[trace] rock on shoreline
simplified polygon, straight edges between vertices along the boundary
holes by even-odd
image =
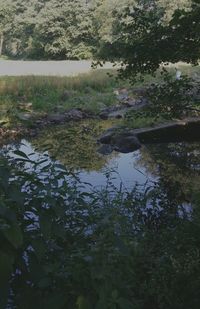
[[[154,127],[143,128],[139,129],[130,129],[122,127],[114,127],[106,131],[98,140],[99,143],[110,146],[110,151],[115,150],[123,153],[132,152],[139,149],[143,144],[164,143],[176,142],[189,141],[195,141],[200,140],[200,118],[189,118],[182,120],[172,121],[168,123],[158,125]],[[104,146],[104,148],[100,147],[99,152],[102,154],[103,150],[108,151]]]

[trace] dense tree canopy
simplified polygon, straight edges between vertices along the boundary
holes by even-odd
[[[4,41],[4,37],[8,35],[8,34],[11,30],[12,26],[12,22],[15,10],[15,8],[11,1],[10,0],[6,1],[2,1],[2,0],[0,2],[0,56],[2,53]]]
[[[195,64],[198,62],[200,53],[200,9],[199,0],[195,0],[190,3],[186,1],[182,3],[182,7],[175,5],[173,13],[171,6],[167,7],[167,1],[148,1],[148,3],[138,3],[134,6],[126,6],[124,10],[119,12],[115,11],[113,13],[115,17],[112,26],[112,41],[104,41],[99,51],[99,57],[109,60],[117,59],[122,61],[122,68],[121,72],[122,76],[135,78],[138,73],[151,73],[158,69],[159,65],[163,63],[182,61]]]
[[[53,58],[57,59],[90,58],[92,54],[94,33],[93,32],[93,18],[92,14],[93,10],[93,4],[85,0],[69,0],[65,1],[49,0],[33,0],[29,1],[19,0],[9,1],[0,0],[1,11],[0,28],[1,38],[4,33],[4,39],[2,43],[2,52],[10,56],[37,58]],[[10,8],[12,4],[12,10]]]
[[[86,59],[97,58],[107,60],[121,60],[126,69],[123,73],[127,76],[155,71],[162,62],[172,62],[183,61],[195,63],[199,60],[200,42],[199,36],[200,30],[200,9],[199,0],[183,0],[179,1],[159,0],[124,0],[116,4],[116,0],[69,0],[65,1],[49,0],[13,0],[0,0],[0,53],[16,57],[38,59]]]

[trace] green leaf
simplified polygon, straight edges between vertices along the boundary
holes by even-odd
[[[17,151],[14,151],[14,154],[24,158],[28,160],[29,160],[29,157],[23,152],[19,150],[15,150]]]
[[[24,204],[25,198],[25,193],[21,192],[20,193],[20,188],[17,187],[16,184],[13,184],[10,189],[10,191],[9,196],[12,201],[16,202],[18,207],[21,206],[25,205]]]
[[[49,238],[51,233],[52,223],[49,217],[44,215],[40,216],[40,228],[42,233],[45,238]]]
[[[44,243],[43,241],[39,239],[34,239],[36,240],[33,240],[32,244],[36,257],[37,255],[38,260],[42,260],[42,258],[44,258],[46,251],[45,241]]]
[[[118,303],[120,309],[134,309],[132,308],[136,309],[140,309],[139,308],[136,304],[136,306],[131,302],[128,300],[124,298],[119,298]]]
[[[9,280],[11,276],[13,269],[14,257],[10,255],[3,253],[5,252],[0,252],[0,308],[4,308],[6,307],[9,290]]]
[[[23,236],[20,227],[16,224],[11,224],[9,228],[3,231],[4,236],[6,237],[9,242],[13,245],[13,247],[17,249],[18,248],[22,245],[23,241]]]
[[[48,298],[47,296],[45,300],[44,298],[43,308],[53,309],[58,308],[58,309],[63,308],[68,308],[67,304],[66,306],[67,300],[67,295],[65,293],[61,293],[57,291],[53,293],[50,294],[52,295],[48,295]]]
[[[79,308],[77,309],[87,309],[91,308],[91,307],[88,302],[88,301],[84,296],[80,295],[81,296],[78,296],[76,303],[77,307]]]

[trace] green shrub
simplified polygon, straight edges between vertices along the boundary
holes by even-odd
[[[163,75],[163,82],[153,84],[148,88],[147,93],[147,97],[150,102],[149,110],[152,115],[156,116],[163,116],[167,118],[179,118],[188,114],[192,109],[194,105],[197,90],[199,86],[195,84],[193,80],[185,75],[184,75],[179,79],[175,79],[171,74],[164,70]]]
[[[17,150],[18,159],[10,163],[4,158],[0,159],[0,282],[0,308],[50,308],[54,309],[75,308],[79,309],[108,308],[168,309],[199,308],[199,289],[200,275],[199,266],[200,222],[198,212],[188,218],[187,214],[180,216],[179,205],[176,200],[169,199],[162,186],[156,185],[143,192],[136,187],[130,192],[124,192],[109,186],[99,192],[88,192],[76,177],[71,177],[61,165],[42,162],[34,162],[23,153]],[[31,172],[23,167],[24,163],[32,166]],[[20,172],[16,167],[16,163],[22,166]]]

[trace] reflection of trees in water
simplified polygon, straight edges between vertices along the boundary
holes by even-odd
[[[150,145],[144,147],[141,151],[141,158],[139,164],[145,167],[149,171],[153,174],[158,176],[161,184],[167,189],[168,193],[172,198],[183,199],[187,200],[190,199],[192,193],[197,192],[200,188],[200,143],[168,143],[170,144]]]
[[[98,136],[105,130],[113,124],[108,121],[107,122],[92,120],[88,120],[80,123],[74,123],[62,126],[56,127],[58,128],[53,127],[49,129],[42,133],[40,137],[32,141],[32,144],[41,150],[48,149],[49,155],[55,158],[67,167],[73,169],[84,169],[88,171],[98,171],[104,167],[107,162],[108,158],[97,153],[97,148],[99,147],[96,142]]]

